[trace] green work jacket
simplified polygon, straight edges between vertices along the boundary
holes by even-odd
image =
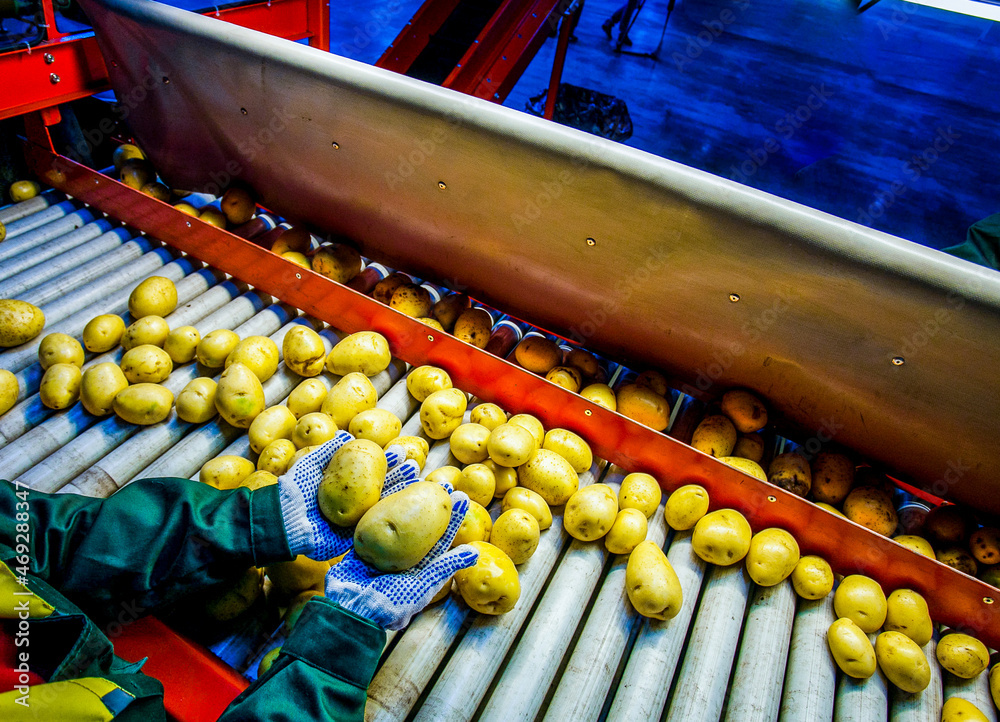
[[[41,616],[27,620],[31,669],[48,683],[93,678],[102,695],[113,684],[117,689],[101,698],[109,710],[101,719],[146,722],[165,719],[160,683],[114,655],[113,646],[104,630],[115,629],[124,615],[150,613],[191,593],[232,577],[233,570],[293,559],[283,529],[277,485],[224,491],[187,479],[163,478],[135,481],[105,500],[69,494],[44,494],[0,480],[0,559],[14,574],[4,571],[7,581],[47,602]],[[367,690],[385,642],[384,630],[320,596],[309,601],[271,669],[231,703],[219,720],[362,720]],[[0,593],[0,604],[11,606],[17,598]],[[49,684],[29,688],[41,705],[47,695],[34,693]],[[17,619],[13,610],[0,609],[0,618]],[[34,719],[56,719],[36,707]]]

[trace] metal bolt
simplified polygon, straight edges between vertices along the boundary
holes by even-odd
[[[296,273],[295,275],[296,279],[301,279],[301,275],[300,273]]]
[[[597,245],[595,244],[597,243],[595,239],[589,236],[586,240],[587,245],[592,247]]]
[[[427,339],[432,342],[435,340],[433,335],[429,334],[428,333]]]
[[[332,146],[334,150],[339,150],[340,148],[340,144],[334,141],[335,142],[332,142]]]
[[[162,79],[163,84],[169,84],[170,82],[169,78],[165,76]]]
[[[247,109],[245,108],[241,108],[240,111],[242,115],[246,116],[248,113]]]
[[[186,225],[189,229],[192,225],[190,221],[187,221],[186,224]]]
[[[592,416],[592,412],[593,413],[590,409],[585,409],[584,413],[585,413],[586,416]]]
[[[58,84],[61,80],[59,76],[55,73],[51,73],[50,76],[50,80],[52,84]]]
[[[740,300],[740,295],[735,293],[731,293],[729,296],[729,300],[734,303],[739,302]]]
[[[54,56],[50,53],[46,53],[43,55],[44,61],[46,64],[50,64],[54,63]]]
[[[891,363],[896,366],[901,366],[905,364],[905,360],[902,356],[892,357]]]
[[[770,494],[767,498],[768,501],[773,503],[777,501],[777,499],[775,496],[771,495]]]
[[[442,181],[439,181],[438,184],[439,189],[443,190],[447,188],[446,183]]]
[[[994,599],[991,597],[984,597],[983,600],[984,603],[989,605],[994,603]]]

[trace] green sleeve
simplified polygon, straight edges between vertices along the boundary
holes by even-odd
[[[160,478],[135,481],[106,499],[67,494],[45,494],[0,481],[0,558],[9,559],[15,555],[18,528],[17,513],[28,513],[29,566],[32,573],[48,582],[93,617],[107,619],[125,602],[146,612],[214,582],[231,578],[234,569],[292,559],[282,523],[277,484],[252,491],[243,487],[225,492],[188,479]]]
[[[238,720],[265,720],[269,722],[291,722],[301,720],[363,720],[368,686],[373,676],[385,643],[385,632],[375,624],[344,609],[324,597],[315,597],[307,603],[300,618],[270,670],[232,702],[218,722],[234,722]]]

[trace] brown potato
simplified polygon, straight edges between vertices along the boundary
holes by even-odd
[[[885,536],[889,536],[895,531],[898,524],[898,518],[890,494],[883,490],[875,487],[858,487],[851,491],[845,499],[843,509],[844,513],[849,519]]]
[[[815,500],[833,505],[839,505],[847,496],[853,485],[855,473],[855,465],[850,459],[842,454],[831,452],[820,452],[813,460],[811,466],[811,488]]]
[[[536,335],[527,335],[515,349],[515,358],[518,364],[530,371],[540,374],[546,374],[560,363],[562,359],[562,354],[558,346],[548,338]]]
[[[970,550],[978,563],[989,565],[1000,563],[1000,530],[995,527],[985,526],[973,532],[970,538]]]
[[[485,348],[489,340],[492,329],[492,318],[488,312],[481,308],[471,308],[462,312],[456,321],[453,332],[454,336],[459,339],[479,348]]]
[[[721,401],[721,412],[731,419],[737,430],[741,433],[750,433],[761,430],[766,424],[768,417],[767,410],[763,402],[753,394],[744,390],[736,389],[725,392]]]
[[[463,294],[455,293],[445,296],[435,304],[432,309],[432,315],[441,325],[444,330],[449,332],[453,329],[456,322],[461,313],[469,307],[469,298]]]
[[[764,441],[761,433],[754,433],[752,434],[740,434],[737,438],[736,444],[731,455],[747,459],[758,463],[762,460],[764,451]]]
[[[804,497],[809,494],[811,487],[811,471],[808,461],[802,456],[794,452],[786,452],[775,457],[770,466],[769,470],[768,479],[771,483],[797,495]]]
[[[706,416],[696,428],[693,434],[691,444],[694,448],[716,457],[722,457],[731,456],[737,439],[737,433],[731,421],[723,415],[717,414]]]

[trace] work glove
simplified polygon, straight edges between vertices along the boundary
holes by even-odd
[[[355,437],[345,431],[338,431],[335,437],[301,459],[278,480],[281,513],[290,549],[294,555],[303,554],[314,560],[325,561],[345,553],[352,545],[353,529],[329,524],[318,508],[317,493],[325,469],[336,452]],[[388,469],[381,493],[382,498],[418,480],[419,468],[415,461],[406,459],[405,450],[400,446],[390,446],[385,452]]]
[[[449,550],[468,509],[469,499],[464,492],[452,492],[451,497],[453,502],[451,519],[444,534],[423,559],[410,569],[397,573],[382,573],[359,558],[353,549],[338,563],[331,567],[326,576],[326,596],[344,608],[389,630],[397,630],[406,626],[414,615],[423,609],[440,589],[457,571],[475,565],[479,553],[472,545],[465,544]]]

